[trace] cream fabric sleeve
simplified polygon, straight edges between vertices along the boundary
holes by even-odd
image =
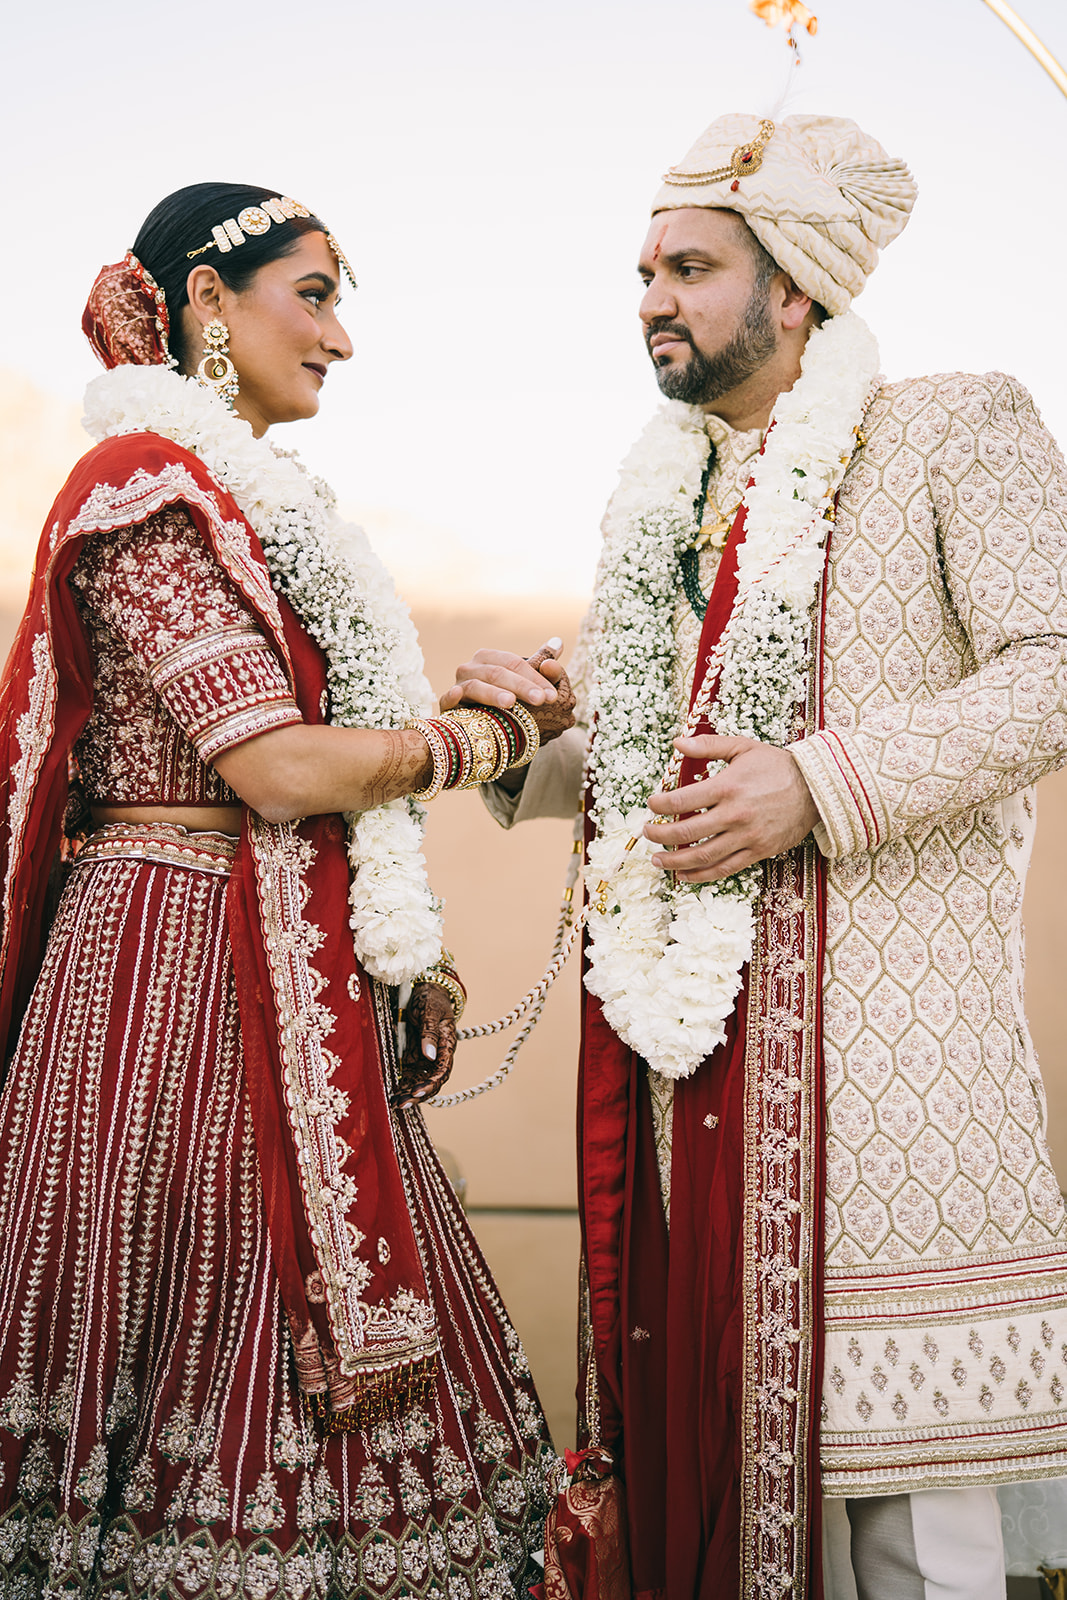
[[[856,518],[854,561],[878,562],[878,517],[902,508],[920,556],[934,573],[925,591],[908,599],[909,625],[928,666],[909,677],[880,663],[885,692],[849,726],[828,727],[791,747],[822,818],[815,837],[826,856],[839,857],[870,849],[927,823],[1007,796],[1067,762],[1067,467],[1025,389],[1010,377],[992,373],[931,380],[926,433],[910,424],[903,433],[891,404],[886,424],[892,461]],[[901,452],[899,438],[927,438],[927,449]],[[927,523],[936,544],[933,560],[920,542]],[[939,634],[936,674],[929,667],[936,657],[924,635]],[[876,451],[862,471],[877,469]]]
[[[579,810],[585,748],[588,735],[590,684],[590,642],[595,625],[593,608],[589,608],[583,619],[568,667],[568,673],[576,699],[576,726],[541,748],[530,765],[522,771],[522,785],[512,794],[500,783],[482,786],[480,792],[488,810],[502,827],[510,828],[519,822],[541,817],[572,818]]]

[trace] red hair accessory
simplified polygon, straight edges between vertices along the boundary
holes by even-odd
[[[169,322],[164,293],[134,255],[128,252],[122,261],[102,268],[93,284],[82,318],[83,330],[99,359],[109,370],[120,364],[173,365],[168,344]]]

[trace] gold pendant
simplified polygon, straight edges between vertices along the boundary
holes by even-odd
[[[720,550],[724,547],[731,528],[733,519],[720,513],[715,520],[706,522],[701,526],[693,543],[693,548],[700,551],[709,545]]]

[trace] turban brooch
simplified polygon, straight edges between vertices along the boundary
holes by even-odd
[[[879,250],[903,231],[917,195],[916,184],[905,162],[889,156],[879,143],[848,119],[811,115],[790,116],[777,123],[744,114],[728,114],[711,123],[678,166],[669,169],[653,204],[652,212],[689,207],[730,209],[741,215],[765,249],[802,290],[834,315],[846,312],[877,263]]]

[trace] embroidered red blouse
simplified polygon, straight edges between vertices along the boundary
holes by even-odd
[[[93,711],[74,750],[87,800],[94,804],[234,804],[240,801],[210,764],[216,755],[268,730],[302,721],[284,670],[272,646],[185,512],[171,507],[136,526],[92,537],[69,579],[87,635],[93,662]]]

